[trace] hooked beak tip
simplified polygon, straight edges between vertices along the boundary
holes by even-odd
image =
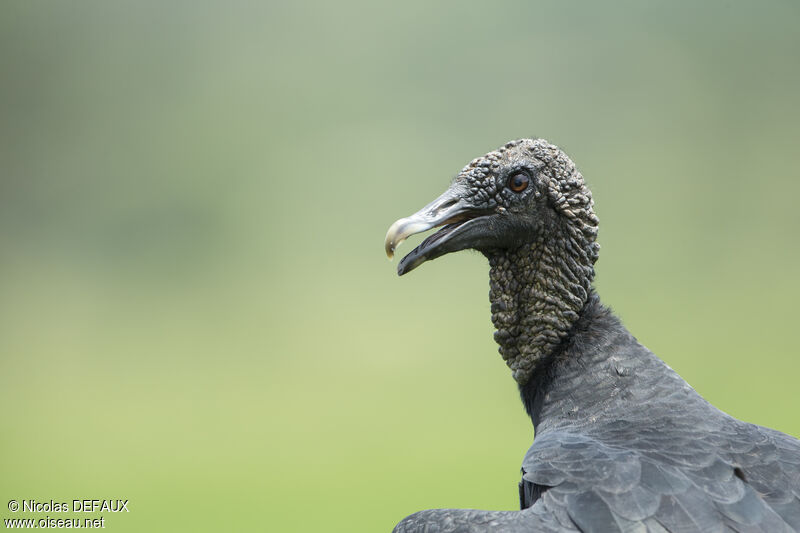
[[[433,224],[427,221],[421,221],[410,217],[400,219],[393,223],[387,232],[385,239],[385,250],[387,257],[391,260],[397,247],[410,236],[433,227]]]
[[[407,217],[402,218],[394,222],[387,231],[384,244],[387,257],[391,260],[398,246],[410,236],[441,226],[453,221],[456,216],[466,211],[468,207],[461,197],[461,188],[451,186],[445,193],[416,213]],[[404,259],[398,266],[398,273],[401,275],[415,268],[421,261],[410,264],[403,263]]]
[[[385,239],[385,252],[390,262],[393,258],[395,249],[402,240],[398,239],[399,229],[402,224],[403,219],[400,219],[391,225],[387,232]]]

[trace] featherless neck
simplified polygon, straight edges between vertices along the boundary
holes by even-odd
[[[534,242],[512,250],[497,250],[488,255],[490,263],[490,295],[492,318],[496,331],[494,336],[502,356],[512,371],[514,379],[522,386],[539,370],[543,368],[565,339],[576,322],[589,297],[594,271],[594,247],[582,254],[583,248],[572,239]]]

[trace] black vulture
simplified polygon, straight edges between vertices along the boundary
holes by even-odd
[[[541,138],[514,141],[469,163],[455,178],[447,191],[414,215],[396,221],[388,231],[385,244],[389,257],[407,236],[442,226],[400,261],[397,272],[402,276],[427,261],[458,250],[476,249],[487,257],[490,265],[491,316],[500,353],[511,370],[535,429],[535,438],[522,463],[521,511],[437,509],[418,512],[398,523],[395,533],[580,531],[587,532],[674,532],[761,531],[770,533],[800,530],[800,441],[778,431],[739,421],[711,405],[660,359],[641,344],[600,301],[591,284],[599,248],[596,239],[598,227],[592,197],[579,171],[564,152]]]

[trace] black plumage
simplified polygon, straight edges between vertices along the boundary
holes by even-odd
[[[535,441],[523,459],[519,511],[429,510],[413,514],[397,525],[396,533],[426,532],[543,531],[628,532],[762,531],[767,532],[800,531],[800,441],[783,433],[737,420],[709,404],[669,367],[635,339],[598,298],[591,286],[597,254],[597,223],[590,192],[574,165],[561,150],[541,139],[515,141],[476,160],[462,170],[446,193],[416,214],[393,224],[386,237],[388,254],[409,235],[444,225],[402,260],[398,268],[401,275],[431,259],[469,247],[481,251],[490,261],[490,296],[495,337],[519,387],[523,403],[535,426]]]

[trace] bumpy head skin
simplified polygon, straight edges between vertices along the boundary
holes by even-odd
[[[538,218],[545,219],[550,216],[545,207],[550,207],[554,213],[561,215],[573,230],[582,233],[581,239],[594,252],[595,260],[600,246],[594,243],[597,234],[598,220],[594,213],[592,195],[574,164],[562,150],[542,139],[523,139],[510,142],[497,150],[475,159],[460,172],[453,183],[461,182],[470,189],[469,201],[474,207],[494,209],[501,213],[506,210],[531,222]],[[528,187],[520,192],[513,192],[506,179],[518,171],[528,172],[533,179],[532,187]],[[544,199],[545,203],[532,201]]]
[[[592,195],[572,161],[557,147],[541,139],[524,139],[510,142],[498,149],[474,160],[461,171],[444,194],[414,215],[397,221],[387,233],[386,248],[389,255],[406,236],[439,226],[445,226],[406,256],[397,267],[401,276],[427,261],[448,253],[468,248],[478,249],[490,260],[490,296],[495,334],[502,355],[520,386],[526,382],[565,338],[589,297],[599,246],[596,242],[598,220],[593,210]]]

